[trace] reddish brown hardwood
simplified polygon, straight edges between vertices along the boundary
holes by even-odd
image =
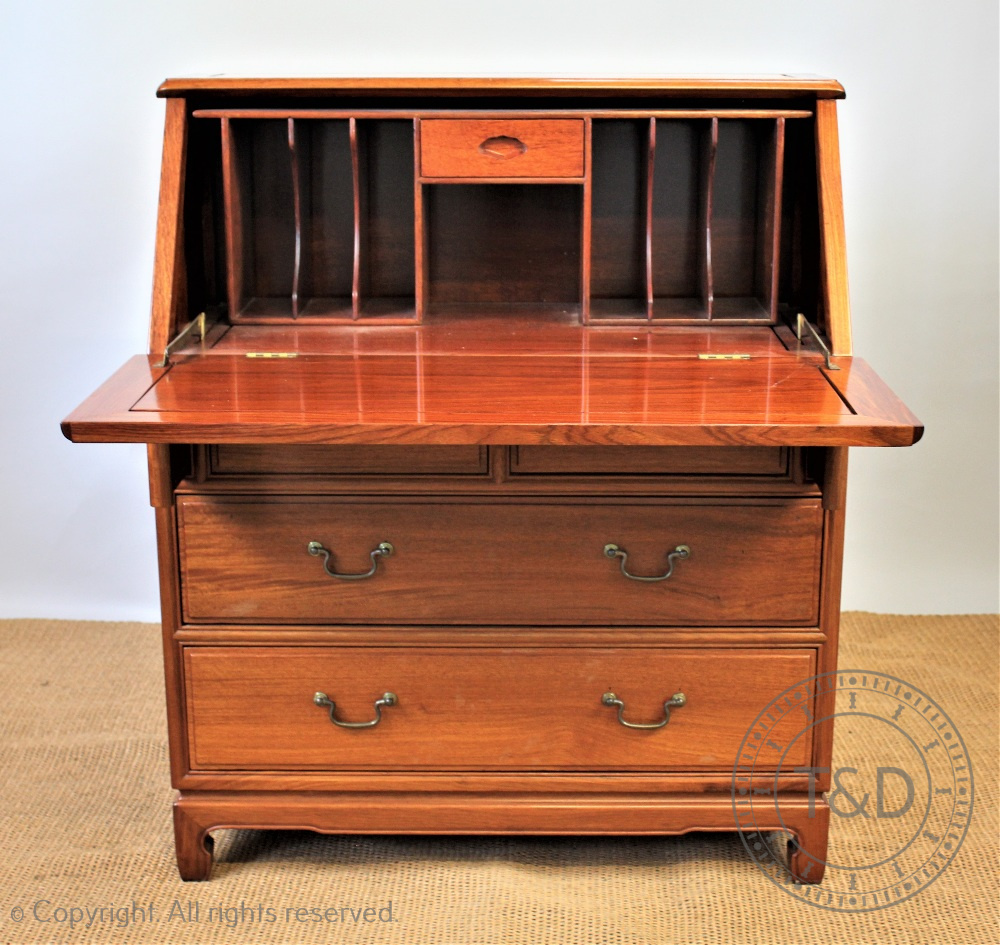
[[[644,192],[644,267],[643,278],[645,293],[645,313],[647,321],[652,320],[654,312],[653,247],[653,219],[656,154],[656,117],[650,117],[648,122],[644,173],[642,181]]]
[[[147,461],[149,482],[150,504],[153,508],[171,508],[173,504],[173,495],[175,483],[171,475],[170,454],[170,447],[162,444],[147,444]]]
[[[697,831],[734,831],[736,822],[730,797],[685,792],[671,795],[634,793],[626,798],[560,793],[502,797],[455,792],[442,796],[403,792],[382,794],[350,793],[302,795],[256,792],[181,793],[174,805],[179,871],[184,880],[208,880],[211,868],[211,830],[229,827],[256,827],[272,829],[308,829],[328,833],[606,835],[674,835]],[[805,882],[817,883],[822,880],[830,808],[821,797],[813,805],[804,798],[788,797],[779,809],[757,811],[755,832],[773,830],[790,831],[802,847],[791,854],[790,871]]]
[[[708,475],[783,476],[788,473],[789,451],[779,448],[757,447],[733,447],[723,451],[708,447],[561,447],[526,446],[512,448],[511,471],[513,475],[574,475],[589,476],[612,475],[618,477],[637,475]]]
[[[517,359],[558,355],[667,358],[676,357],[695,359],[699,354],[748,353],[757,358],[769,357],[786,358],[788,348],[769,327],[728,326],[723,333],[708,327],[675,326],[647,330],[646,326],[600,326],[600,330],[587,330],[570,317],[539,318],[532,306],[506,306],[496,304],[471,310],[456,306],[420,327],[357,326],[361,331],[314,331],[287,323],[280,326],[240,326],[228,329],[206,349],[197,349],[201,355],[246,353],[256,351],[283,351],[306,355],[340,354],[344,355],[413,354],[454,356],[491,356]]]
[[[421,448],[384,446],[332,446],[291,444],[277,451],[259,444],[217,444],[209,449],[207,476],[372,476],[384,478],[394,476],[437,476],[448,475],[485,476],[487,472],[487,448],[474,446],[430,447]]]
[[[426,178],[581,178],[584,174],[584,121],[580,119],[524,119],[511,120],[437,119],[421,121],[421,173]]]
[[[524,446],[520,447],[287,444],[276,450],[269,444],[213,444],[190,448],[193,465],[178,482],[168,482],[167,504],[173,505],[175,485],[178,493],[219,495],[235,492],[260,495],[321,494],[330,495],[409,495],[431,484],[437,496],[563,496],[584,491],[591,496],[748,497],[818,498],[823,494],[807,468],[809,450],[772,447],[620,447]]]
[[[762,799],[747,823],[731,778],[739,742],[766,703],[811,674],[836,669],[848,446],[913,444],[921,424],[851,348],[835,101],[844,92],[832,79],[781,78],[168,80],[159,91],[167,100],[150,357],[135,357],[63,422],[70,440],[147,443],[157,525],[168,715],[178,865],[183,879],[208,878],[214,828],[245,827],[408,833],[672,834],[695,830],[789,831],[791,874],[807,883],[822,879],[830,809],[796,767],[831,768],[832,725],[799,731],[791,716],[778,733],[792,751],[750,784]],[[814,345],[791,342],[784,320],[801,312],[830,337],[839,370],[828,370]],[[173,333],[204,309],[220,320],[208,335],[154,366]],[[337,701],[337,718],[366,721],[384,691],[399,696],[376,727],[345,731],[312,698],[320,690]],[[653,722],[676,691],[688,698],[659,730],[627,729],[600,697],[611,690],[624,700],[626,720]],[[661,575],[678,544],[692,549],[665,582],[632,581],[603,549],[610,542],[627,552],[632,575]],[[379,541],[395,545],[366,579],[345,582],[327,574],[307,543],[321,541],[338,573],[366,572]],[[816,717],[834,711],[826,691],[808,707]]]
[[[185,647],[188,732],[193,769],[283,770],[372,768],[432,769],[689,770],[732,768],[748,725],[762,706],[813,672],[814,650],[786,650],[585,648],[541,648],[215,647]],[[755,763],[764,771],[809,763],[812,740],[799,737],[799,723],[790,716],[774,728],[773,740],[788,752],[763,748]],[[374,720],[374,702],[391,690],[398,703],[382,708],[379,724],[369,729],[343,729],[330,722],[329,708],[313,703],[318,690],[336,703],[335,717],[348,723]],[[634,723],[658,723],[665,717],[663,703],[682,691],[687,704],[670,709],[669,723],[655,730],[628,729],[619,723],[617,708],[602,704],[602,695],[610,690],[625,704],[624,719]],[[243,709],[253,715],[254,725],[248,730]]]
[[[480,502],[400,498],[390,503],[309,497],[256,499],[190,496],[179,500],[180,565],[185,617],[188,622],[429,624],[508,625],[813,625],[817,619],[821,511],[819,500],[735,502],[569,500]],[[321,560],[306,553],[311,541],[318,541],[332,553],[331,566],[339,572],[366,572],[372,564],[368,554],[384,541],[393,544],[393,555],[379,560],[375,575],[361,582],[328,578]],[[679,545],[690,546],[690,558],[677,562],[671,579],[653,583],[629,580],[603,550],[611,542],[628,552],[628,571],[640,575],[664,574],[669,567],[667,556]]]
[[[200,118],[220,118],[227,159],[226,192],[239,203],[229,218],[229,276],[240,297],[231,303],[239,321],[273,325],[304,311],[316,325],[346,322],[343,302],[320,297],[299,305],[297,279],[300,264],[318,276],[329,267],[324,245],[295,245],[288,299],[282,299],[281,246],[300,232],[297,163],[292,169],[294,194],[283,195],[281,167],[261,144],[281,121],[302,127],[301,139],[311,138],[314,164],[326,168],[332,149],[320,134],[307,135],[304,129],[350,122],[355,229],[352,317],[377,317],[386,324],[421,320],[429,307],[437,314],[443,304],[547,302],[589,324],[592,311],[603,324],[647,319],[679,325],[712,319],[729,325],[777,320],[776,291],[782,265],[795,265],[779,251],[784,121],[810,112],[734,108],[633,111],[455,112],[455,118],[414,110],[235,109],[195,110]],[[377,207],[409,203],[395,180],[396,201],[378,197],[386,151],[384,130],[411,124],[415,158],[415,299],[398,278],[410,267],[396,255],[394,289],[382,289],[371,279],[393,243],[379,224]],[[647,246],[646,286],[606,286],[609,271],[638,254],[622,237],[645,223]],[[649,154],[631,154],[624,138],[602,130],[632,122],[638,117],[648,125]],[[598,240],[592,244],[592,123],[597,122],[598,210]],[[431,184],[527,184],[533,193],[505,187],[438,191]],[[646,217],[627,189],[630,177],[645,179]],[[577,196],[548,187],[569,182],[583,184],[582,212]],[[662,160],[654,155],[658,120],[663,130]],[[544,282],[531,276],[545,259]],[[615,168],[616,181],[609,188],[605,168]],[[391,228],[401,234],[406,224],[400,215]],[[653,185],[656,162],[662,163],[659,184]],[[247,129],[234,147],[234,128]]]
[[[187,291],[183,250],[183,196],[185,184],[188,135],[185,99],[177,98],[167,102],[161,172],[152,305],[149,342],[151,352],[162,352],[173,335],[183,323],[187,300]]]
[[[785,135],[785,118],[778,118],[775,123],[774,130],[764,151],[764,158],[760,185],[761,199],[770,212],[764,214],[760,234],[758,289],[763,305],[772,321],[776,321],[778,317],[779,295],[779,271],[781,244],[781,230]]]
[[[716,177],[715,172],[718,150],[719,118],[712,118],[709,127],[709,132],[701,148],[701,186],[702,200],[700,209],[701,213],[701,266],[700,277],[701,299],[705,316],[711,319],[713,315],[714,301],[714,278],[712,229],[715,185]]]
[[[848,288],[845,225],[842,197],[841,173],[836,109],[833,102],[819,101],[816,108],[816,150],[818,167],[821,263],[821,287],[825,316],[824,323],[834,354],[852,355],[852,339]]]
[[[187,881],[203,881],[208,879],[211,871],[214,840],[208,832],[207,825],[203,825],[197,813],[201,813],[203,818],[207,812],[202,806],[201,811],[193,810],[194,804],[182,803],[182,799],[178,797],[173,806],[173,816],[176,858],[181,879]],[[248,795],[237,795],[244,799]]]
[[[922,424],[865,361],[857,358],[837,358],[836,362],[841,370],[824,372],[829,381],[860,416],[877,410],[880,415],[898,422],[910,424],[914,431],[914,443],[919,440],[923,432]]]
[[[236,108],[193,108],[191,116],[198,119],[245,118],[270,119],[343,119],[351,117],[362,119],[393,119],[414,117],[420,119],[511,119],[531,117],[532,113],[524,109],[412,108]],[[554,118],[632,119],[636,118],[689,119],[733,118],[744,119],[813,119],[813,109],[791,108],[749,108],[726,105],[712,108],[610,108],[601,106],[586,108],[545,108],[544,115]]]
[[[277,93],[290,96],[300,95],[365,93],[398,96],[426,93],[465,95],[549,95],[556,96],[588,94],[604,96],[616,93],[627,95],[695,94],[708,97],[729,96],[740,98],[799,97],[843,98],[845,94],[841,84],[829,78],[807,75],[705,76],[694,77],[671,76],[651,77],[558,77],[536,78],[489,77],[469,78],[450,77],[268,78],[234,77],[179,78],[165,80],[158,89],[158,96],[169,97],[190,93],[223,93],[239,97],[265,93]]]
[[[824,500],[824,539],[822,585],[823,589],[820,624],[828,630],[828,645],[820,649],[817,674],[836,672],[841,605],[841,586],[843,571],[848,455],[848,448],[836,448],[825,451],[823,476]],[[817,718],[823,720],[815,726],[816,758],[832,757],[836,712],[835,693],[827,688],[817,694],[815,712]],[[815,790],[829,792],[832,778],[831,771],[818,771]],[[826,842],[825,835],[813,842]],[[818,763],[819,769],[826,766]]]
[[[62,423],[65,435],[78,442],[258,442],[627,445],[911,445],[922,431],[912,415],[900,416],[894,397],[883,412],[871,373],[862,366],[867,412],[850,408],[832,386],[837,374],[823,372],[813,360],[790,358],[741,361],[653,360],[643,357],[590,356],[515,359],[487,354],[478,356],[416,355],[281,358],[201,357],[184,359],[162,375],[137,358]],[[845,371],[853,363],[841,358]]]
[[[584,139],[583,146],[584,168],[584,178],[582,190],[580,261],[580,301],[581,322],[584,326],[589,324],[592,286],[591,270],[593,251],[593,188],[592,183],[593,169],[593,122],[589,116],[584,119]]]
[[[225,213],[224,230],[226,237],[227,279],[227,299],[229,310],[238,315],[242,310],[244,303],[243,280],[243,262],[244,252],[243,241],[244,227],[243,212],[244,198],[240,186],[240,175],[232,122],[225,118],[221,123],[223,187]]]

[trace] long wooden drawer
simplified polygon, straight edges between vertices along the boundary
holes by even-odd
[[[424,177],[445,178],[483,178],[532,177],[581,178],[584,173],[584,123],[582,119],[433,119],[420,122],[421,149],[421,172]]]
[[[523,647],[519,648],[242,646],[238,647],[188,646],[184,653],[185,688],[191,769],[393,769],[397,768],[730,770],[746,732],[769,701],[814,673],[814,651],[805,649],[587,648]],[[763,746],[756,767],[776,767],[784,745],[783,767],[809,763],[812,737],[801,721],[808,716],[791,714],[770,733],[773,747]],[[392,692],[396,704],[380,707],[381,721],[368,728],[343,728],[332,723],[329,704],[315,702],[317,692],[332,700],[337,721],[362,722],[375,720],[375,701]],[[609,691],[623,704],[622,717],[628,723],[652,724],[665,719],[664,702],[683,692],[684,704],[669,709],[669,722],[656,730],[623,727],[617,706],[603,701]]]
[[[817,622],[822,513],[819,500],[739,500],[711,502],[595,499],[474,501],[434,499],[371,500],[318,497],[277,498],[182,496],[177,498],[183,618],[188,622],[548,625],[810,625]],[[327,568],[339,574],[372,574],[363,580],[329,577]],[[623,571],[646,579],[673,572],[665,581],[646,581],[627,578]],[[609,558],[609,543],[628,555]],[[384,544],[391,545],[391,555],[375,552]]]

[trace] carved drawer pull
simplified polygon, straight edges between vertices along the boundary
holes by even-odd
[[[330,569],[331,552],[318,541],[310,541],[307,546],[308,553],[313,556],[323,556],[323,565],[326,572],[330,577],[342,580],[360,580],[372,577],[376,572],[379,558],[391,556],[394,551],[394,546],[388,542],[382,542],[369,553],[372,563],[371,567],[367,572],[351,574],[339,573]]]
[[[667,555],[668,569],[663,575],[645,576],[636,575],[627,571],[626,566],[628,553],[615,544],[609,543],[604,546],[604,554],[610,559],[619,558],[621,571],[624,576],[632,580],[646,582],[656,582],[669,579],[674,571],[676,560],[689,558],[692,552],[688,545],[679,545]]]
[[[335,715],[336,705],[324,692],[316,692],[312,700],[317,706],[328,707],[330,720],[335,725],[342,728],[357,729],[375,727],[381,720],[383,706],[394,706],[398,704],[398,697],[393,692],[386,692],[374,702],[375,719],[364,722],[348,722],[337,719]]]
[[[602,704],[612,707],[617,707],[618,721],[622,726],[633,729],[642,729],[646,730],[663,728],[670,720],[670,708],[678,708],[684,706],[687,700],[685,694],[681,692],[676,693],[663,704],[664,710],[664,717],[662,721],[650,723],[635,723],[626,721],[624,717],[625,704],[612,692],[606,692],[602,697]]]
[[[479,153],[492,157],[506,160],[518,157],[524,154],[529,148],[518,138],[510,136],[501,135],[485,139],[478,147]]]

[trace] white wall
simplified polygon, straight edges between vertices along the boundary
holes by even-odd
[[[887,0],[844,0],[840,3],[634,0],[599,3],[510,0],[506,3],[292,0],[269,4],[200,0],[153,4],[122,0],[4,3],[0,32],[0,66],[4,99],[0,161],[0,429],[4,451],[0,467],[0,616],[157,619],[152,514],[147,504],[143,447],[70,445],[59,434],[58,421],[130,354],[145,351],[163,105],[152,96],[161,78],[189,74],[587,74],[808,72],[834,76],[849,90],[840,117],[856,352],[867,358],[925,422],[928,433],[913,450],[853,450],[844,606],[892,612],[997,611],[998,69],[996,0],[900,3]]]

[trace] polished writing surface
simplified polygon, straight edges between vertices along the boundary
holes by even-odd
[[[493,355],[427,354],[420,351],[408,354],[302,355],[292,358],[249,358],[244,355],[182,356],[166,370],[150,367],[154,359],[136,358],[64,422],[64,432],[71,440],[117,442],[202,442],[537,443],[701,445],[908,445],[920,437],[919,424],[864,364],[840,358],[845,374],[824,371],[821,360],[791,355],[730,361],[587,354],[514,358]],[[852,408],[850,397],[856,389],[863,409]],[[840,393],[828,379],[833,374],[846,389]]]

